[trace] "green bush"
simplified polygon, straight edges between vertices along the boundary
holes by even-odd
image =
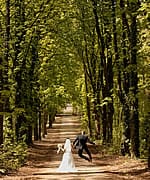
[[[23,142],[18,142],[20,143],[15,142],[14,144],[10,143],[6,145],[7,144],[3,144],[2,148],[0,150],[0,169],[4,169],[8,171],[9,170],[15,170],[22,166],[25,163],[27,154],[27,147],[25,143]]]

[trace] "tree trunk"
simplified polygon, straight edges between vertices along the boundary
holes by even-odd
[[[3,111],[3,105],[1,92],[3,88],[3,82],[2,84],[3,79],[2,68],[1,70],[2,64],[2,59],[0,56],[0,113],[4,112]],[[4,115],[0,114],[0,145],[3,144],[3,116]]]
[[[118,69],[119,73],[118,74],[119,95],[120,101],[123,107],[123,126],[124,124],[123,130],[122,145],[121,150],[123,155],[127,154],[130,155],[130,119],[129,100],[128,96],[129,92],[129,73],[127,70],[127,69],[129,66],[129,59],[127,51],[128,47],[129,48],[127,43],[127,39],[129,32],[128,24],[126,16],[125,5],[123,0],[120,0],[120,7],[122,10],[122,15],[121,13],[122,21],[122,38],[121,45],[122,51],[123,61],[121,65],[123,66],[122,71],[122,79],[120,69]],[[117,67],[120,68],[120,64],[117,64]]]
[[[23,60],[20,60],[19,54],[20,54],[22,49],[21,44],[24,39],[25,31],[23,28],[23,27],[25,20],[24,7],[23,5],[24,1],[21,2],[20,0],[15,0],[15,56],[13,64],[13,70],[17,69],[17,71],[14,71],[14,76],[16,84],[16,92],[15,103],[15,107],[19,109],[19,108],[24,109],[25,105],[22,103],[24,95],[23,82],[22,75],[25,68],[25,61],[24,57]],[[25,131],[20,131],[21,126],[23,121],[26,122],[24,114],[19,112],[19,113],[16,118],[16,139],[19,140]]]
[[[41,137],[41,131],[42,133],[41,128],[42,123],[40,122],[42,122],[41,119],[41,111],[39,111],[39,119],[38,117],[39,125],[39,130],[38,128],[39,134],[38,132],[39,136],[39,140],[43,139]]]
[[[84,72],[85,89],[86,97],[86,110],[88,121],[88,127],[90,136],[92,137],[93,133],[92,131],[91,118],[91,110],[90,101],[88,96],[89,90],[88,82],[90,81],[91,85],[92,83],[92,78],[91,71],[89,63],[88,50],[87,43],[87,39],[85,35],[85,33],[84,33],[85,49],[85,57],[84,59],[83,52],[82,53],[81,57],[82,55],[82,57]],[[85,29],[85,25],[83,21],[83,28],[86,33]],[[82,12],[83,19],[85,18],[84,16],[84,12]]]
[[[0,115],[0,145],[3,144],[3,115]],[[2,112],[2,105],[0,103],[0,112]]]
[[[138,6],[137,2],[131,2],[133,3],[129,4],[129,8],[131,8],[131,13],[132,11],[131,18],[131,26],[130,30],[131,30],[130,36],[131,34],[130,42],[131,54],[131,58],[130,63],[132,66],[130,74],[130,92],[133,97],[131,97],[130,102],[131,114],[130,118],[131,128],[131,151],[133,156],[138,157],[140,156],[139,149],[139,124],[138,105],[138,100],[137,96],[138,92],[138,85],[137,66],[137,21],[136,23],[137,17],[137,12]]]
[[[148,167],[150,169],[150,133],[149,133],[150,132],[150,123],[148,124],[148,128],[147,127],[148,131],[147,131]],[[149,119],[148,122],[150,122],[150,111],[148,112],[148,118]],[[148,100],[149,100],[149,102],[150,102],[150,94],[148,95]],[[150,104],[150,103],[149,104]]]
[[[150,169],[150,147],[149,145],[148,154],[148,169]]]
[[[105,62],[106,66],[104,69],[104,76],[106,84],[105,83],[105,88],[106,92],[105,93],[105,97],[103,97],[103,99],[108,98],[107,103],[107,117],[106,115],[107,121],[107,143],[112,143],[113,133],[112,135],[113,118],[114,111],[113,102],[113,96],[112,98],[113,92],[113,73],[112,60],[111,47],[111,36],[108,30],[106,31],[107,33],[107,42],[106,44],[108,57],[107,58],[107,62]]]
[[[98,74],[96,86],[96,90],[95,93],[97,94],[95,98],[96,99],[96,103],[99,103],[96,106],[98,105],[99,106],[97,110],[96,111],[97,125],[98,134],[96,135],[100,136],[100,128],[101,123],[100,118],[101,116],[103,128],[103,140],[105,143],[106,133],[106,117],[105,115],[106,111],[105,107],[100,108],[100,90],[104,91],[103,90],[104,85],[104,81],[103,77],[104,73],[103,68],[104,70],[105,53],[104,54],[105,49],[104,36],[103,36],[100,28],[98,12],[97,11],[97,4],[95,0],[92,1],[93,5],[93,12],[95,20],[95,26],[98,39],[98,46],[100,53],[100,60],[98,64]]]
[[[27,145],[32,145],[33,141],[32,140],[32,126],[28,126],[27,133],[27,140],[26,141]]]
[[[52,128],[52,125],[55,120],[56,110],[55,109],[51,109],[51,114],[50,112],[48,116],[49,128]]]
[[[38,121],[37,123],[38,118],[37,116],[37,119],[35,123],[34,124],[34,139],[36,142],[39,138],[39,134],[37,133],[39,133],[38,128]]]
[[[10,91],[8,80],[8,75],[9,67],[8,63],[9,65],[9,52],[10,48],[9,50],[10,33],[10,0],[6,0],[6,27],[5,42],[5,47],[4,62],[3,83],[3,89],[6,91]],[[10,112],[9,101],[9,97],[8,95],[4,95],[4,106],[3,108],[4,112],[8,112],[6,113]]]
[[[107,140],[107,122],[106,113],[107,115],[106,110],[106,105],[103,105],[102,114],[102,121],[103,131],[102,138],[103,144],[106,144]]]
[[[88,126],[90,137],[92,137],[93,133],[92,133],[91,118],[91,112],[90,103],[88,95],[89,91],[88,93],[88,84],[87,75],[84,69],[85,74],[84,72],[85,79],[85,83],[86,97],[86,106],[88,121]]]
[[[97,98],[100,98],[98,94],[100,94],[100,92],[99,92],[97,93],[96,93],[94,97],[96,96],[94,103],[94,116],[95,122],[96,132],[95,137],[96,139],[100,139],[101,133],[101,123],[100,119],[101,115],[101,109],[98,107],[100,103],[100,99]]]
[[[46,127],[48,119],[48,115],[47,112],[43,112],[43,136],[44,138],[46,134],[47,136],[47,127]]]

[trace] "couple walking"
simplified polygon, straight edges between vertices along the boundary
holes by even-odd
[[[59,172],[74,172],[78,171],[76,170],[74,161],[72,153],[72,147],[70,139],[68,139],[70,138],[66,139],[64,146],[64,148],[61,147],[63,146],[58,146],[58,150],[57,152],[58,154],[61,149],[64,152],[62,160],[58,169]],[[73,148],[77,149],[78,151],[78,155],[82,158],[90,162],[92,162],[92,157],[90,152],[88,148],[86,143],[88,142],[95,145],[96,144],[91,141],[90,141],[87,135],[86,136],[84,131],[82,131],[80,135],[77,136],[73,143]],[[84,149],[86,153],[87,153],[89,157],[88,157],[84,155],[83,156],[83,151]]]

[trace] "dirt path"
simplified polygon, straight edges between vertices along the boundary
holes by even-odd
[[[2,176],[0,179],[7,180],[56,180],[109,180],[113,179],[118,180],[128,179],[137,180],[143,180],[150,179],[150,172],[146,168],[145,164],[138,160],[131,160],[123,157],[113,156],[108,156],[98,151],[98,147],[92,146],[94,145],[89,145],[89,149],[91,150],[93,158],[93,162],[91,163],[79,158],[75,150],[73,154],[75,162],[78,172],[74,173],[57,173],[56,171],[62,158],[62,154],[57,154],[56,152],[58,143],[64,143],[65,139],[68,137],[73,141],[75,137],[80,131],[80,129],[78,117],[74,116],[63,116],[61,117],[57,117],[52,129],[48,129],[48,133],[46,137],[40,142],[35,142],[33,147],[29,149],[29,155],[27,163],[24,167],[20,168],[18,172],[2,178]]]

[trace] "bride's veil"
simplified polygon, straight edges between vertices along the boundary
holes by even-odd
[[[64,149],[68,151],[71,151],[71,142],[69,138],[67,138],[64,145]]]

